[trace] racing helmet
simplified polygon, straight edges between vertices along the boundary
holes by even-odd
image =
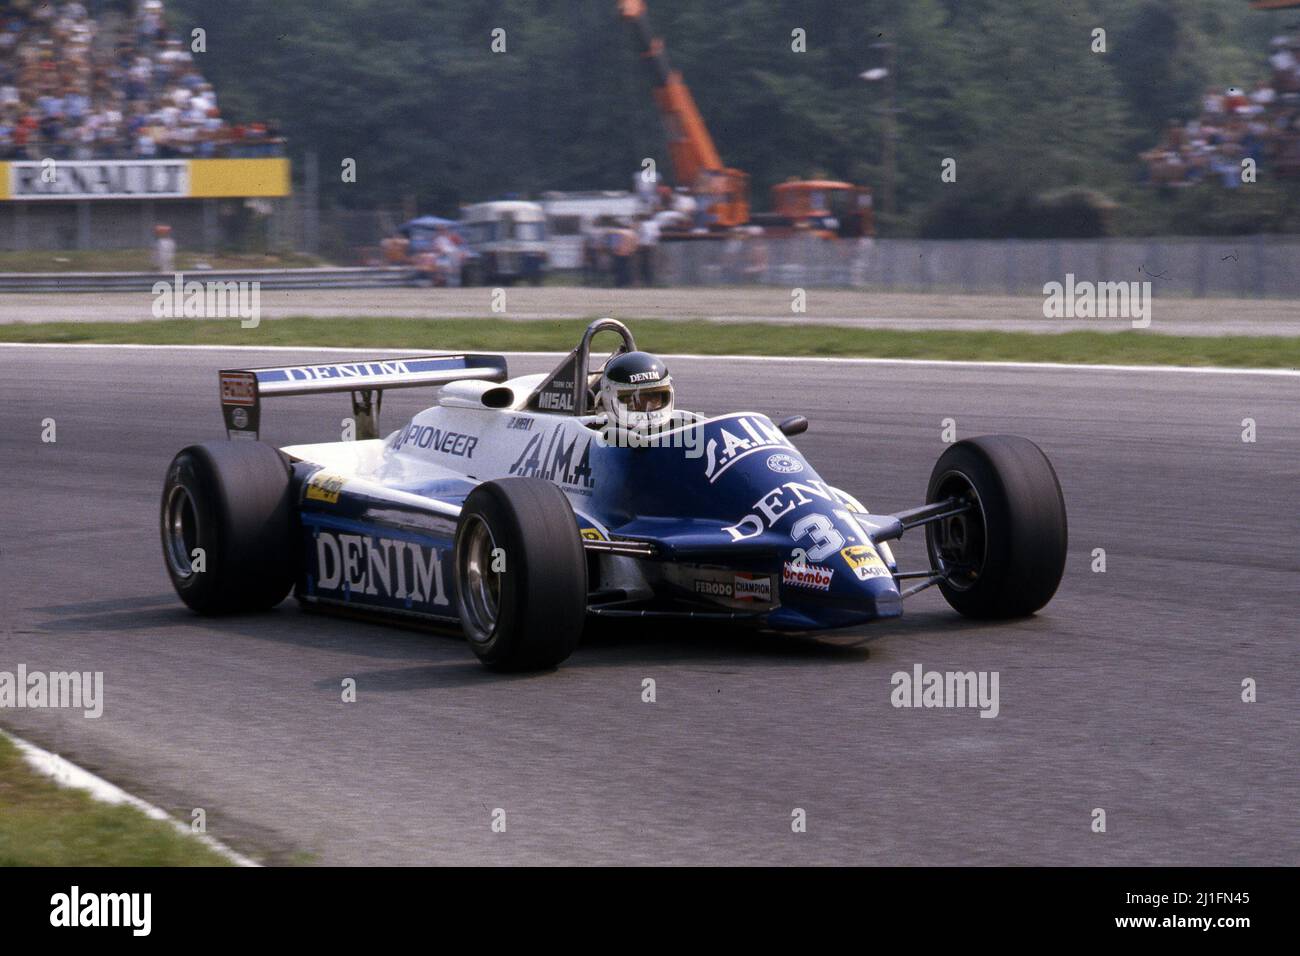
[[[616,422],[628,428],[663,427],[671,421],[674,407],[674,394],[671,378],[665,365],[659,358],[641,351],[632,351],[612,357],[603,369],[597,398],[612,423]]]

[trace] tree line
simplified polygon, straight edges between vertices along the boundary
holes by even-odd
[[[1252,11],[1240,0],[717,0],[649,0],[650,18],[697,100],[725,162],[750,172],[756,209],[766,208],[768,187],[789,177],[830,176],[879,187],[885,174],[884,138],[891,105],[897,122],[896,213],[882,224],[887,232],[935,235],[1005,235],[1251,231],[1292,228],[1297,217],[1294,187],[1263,182],[1253,195],[1227,195],[1208,187],[1170,198],[1138,186],[1138,152],[1153,145],[1169,118],[1192,116],[1207,85],[1254,82],[1266,75],[1268,39],[1300,17]],[[233,119],[278,121],[294,157],[319,156],[322,201],[359,209],[414,201],[421,212],[454,215],[460,203],[554,189],[627,189],[647,156],[668,170],[663,135],[644,73],[614,0],[276,0],[171,0],[167,7],[178,30],[202,26],[208,35],[202,67],[216,85],[224,113]],[[860,74],[883,66],[889,51],[892,44],[894,84],[865,81]],[[356,183],[343,183],[337,172],[348,157],[356,161]],[[954,183],[940,179],[945,158],[956,159]],[[1104,52],[1097,50],[1097,29],[1104,30]]]

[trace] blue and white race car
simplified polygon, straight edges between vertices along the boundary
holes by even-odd
[[[670,375],[660,360],[637,350],[630,331],[616,320],[598,319],[552,373],[509,378],[501,355],[455,354],[220,371],[221,403],[230,440],[185,447],[168,468],[161,503],[161,536],[166,568],[182,601],[204,615],[262,611],[277,605],[293,590],[302,606],[438,625],[459,625],[476,655],[493,669],[551,668],[571,655],[588,616],[686,618],[796,631],[838,628],[901,615],[903,598],[936,584],[954,609],[973,617],[1008,618],[1032,614],[1049,602],[1062,576],[1067,546],[1067,519],[1057,476],[1041,449],[1023,437],[989,436],[952,444],[931,472],[926,504],[897,514],[872,514],[850,492],[828,485],[790,440],[809,426],[801,416],[775,423],[762,413],[741,411],[708,418],[676,408]],[[274,448],[257,441],[263,398],[351,391],[357,440]],[[376,425],[384,389],[439,385],[436,402],[383,439]],[[900,571],[888,543],[915,527],[925,528],[930,567]],[[590,368],[592,338],[610,332],[620,339],[602,368]]]

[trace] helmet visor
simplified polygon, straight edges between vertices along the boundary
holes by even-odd
[[[666,384],[619,392],[619,400],[630,412],[654,412],[666,408],[671,404],[672,396],[672,387]]]

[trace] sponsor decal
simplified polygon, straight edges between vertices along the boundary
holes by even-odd
[[[259,419],[257,380],[253,372],[228,370],[219,372],[221,406],[227,430],[230,438],[257,438]]]
[[[872,577],[887,577],[891,576],[887,566],[874,547],[869,544],[847,546],[840,551],[841,556],[849,567],[861,581],[865,581]]]
[[[233,371],[221,371],[220,376],[220,395],[222,403],[228,405],[255,406],[257,397],[256,390],[256,378],[253,372]]]
[[[770,576],[739,572],[731,573],[721,571],[713,572],[700,568],[696,573],[709,576],[694,579],[692,585],[694,592],[704,596],[741,601],[772,602],[772,580]]]
[[[257,377],[263,394],[284,393],[299,389],[312,390],[312,383],[324,383],[333,390],[335,382],[347,385],[372,382],[376,385],[442,384],[450,375],[469,369],[465,356],[452,355],[432,357],[413,357],[400,359],[361,361],[332,364],[274,367],[257,370]]]
[[[734,592],[734,585],[725,581],[707,580],[694,580],[694,589],[696,593],[708,596],[731,598]]]
[[[786,453],[779,453],[770,456],[766,463],[769,470],[781,474],[794,474],[804,470],[804,465],[796,458]]]
[[[539,389],[537,395],[537,408],[549,411],[575,412],[574,401],[575,386],[579,373],[576,353],[571,353],[544,384]]]
[[[572,392],[563,389],[572,389],[572,382],[555,381],[553,389],[540,393],[538,399],[538,407],[544,410],[570,412],[575,411]]]
[[[330,504],[336,504],[340,496],[340,491],[345,481],[345,478],[322,471],[318,471],[309,478],[305,487],[305,498]]]
[[[588,493],[595,485],[590,459],[591,439],[584,435],[566,435],[565,425],[554,426],[549,435],[544,432],[536,434],[530,439],[519,457],[509,468],[508,474],[523,477],[541,477],[580,493]]]
[[[633,373],[629,376],[629,383],[634,384],[649,381],[658,381],[662,378],[658,371],[652,370],[652,371]]]
[[[767,576],[757,576],[742,574],[737,574],[734,583],[734,597],[739,600],[754,600],[768,602],[772,600],[771,578]]]
[[[757,513],[751,513],[735,525],[724,527],[735,542],[753,537],[774,526],[782,518],[818,498],[833,503],[838,503],[831,488],[822,480],[810,480],[805,482],[790,481],[776,487],[761,497],[754,505]]]
[[[535,422],[535,418],[524,416],[511,416],[506,427],[510,430],[522,430],[526,431],[531,430]]]
[[[598,541],[604,541],[608,540],[605,534],[598,529],[593,527],[588,527],[580,529],[581,538],[585,540]]]
[[[264,373],[270,379],[275,378],[290,382],[344,379],[361,379],[373,377],[409,374],[413,371],[405,361],[372,361],[329,365],[288,367]]]
[[[711,484],[738,461],[750,454],[777,447],[793,448],[791,444],[775,425],[764,419],[741,416],[719,425],[717,436],[709,439],[705,446],[706,476]]]
[[[60,160],[56,165],[48,167],[41,161],[8,163],[10,197],[17,199],[91,199],[184,198],[190,196],[190,164],[183,160],[83,161]]]
[[[803,562],[784,562],[783,567],[783,584],[787,586],[800,587],[815,590],[828,591],[834,574],[834,569],[819,565],[808,564]]]
[[[463,433],[448,431],[436,427],[411,424],[398,437],[392,450],[396,451],[408,445],[429,449],[454,456],[472,459],[474,451],[479,441],[478,437]]]
[[[332,532],[321,529],[316,536],[316,573],[315,588],[320,591],[338,591],[349,597],[356,595],[382,596],[405,601],[408,607],[415,605],[447,606],[449,602],[445,590],[441,557],[438,550],[406,541],[375,536]]]

